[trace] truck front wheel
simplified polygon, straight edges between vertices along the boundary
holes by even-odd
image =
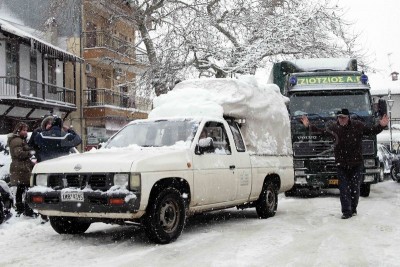
[[[72,217],[50,217],[50,223],[52,227],[57,233],[62,234],[81,234],[83,233],[90,227],[91,223],[89,222],[85,222],[76,218]]]
[[[180,235],[185,225],[186,217],[185,203],[179,191],[174,188],[166,188],[159,193],[153,201],[149,205],[145,219],[145,228],[147,236],[154,242],[161,244],[167,244],[177,239]]]
[[[262,191],[258,200],[256,204],[256,208],[257,214],[260,218],[264,219],[266,218],[273,217],[275,214],[277,209],[278,201],[278,195],[276,187],[273,183],[272,181],[266,181],[264,184]]]
[[[360,196],[364,197],[368,197],[370,194],[370,185],[372,184],[361,184],[360,191]]]

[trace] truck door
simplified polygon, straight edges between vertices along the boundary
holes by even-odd
[[[208,149],[201,154],[195,154],[193,158],[194,182],[194,195],[193,199],[195,205],[205,205],[232,201],[235,199],[237,192],[237,184],[235,180],[235,163],[226,130],[223,123],[210,121],[206,123],[204,128],[200,132],[206,136],[206,138],[212,139],[212,149]]]
[[[238,124],[234,121],[228,121],[229,126],[233,137],[234,143],[232,146],[232,153],[235,159],[235,173],[234,171],[235,178],[238,184],[238,189],[236,197],[236,200],[248,200],[250,196],[251,190],[252,179],[251,174],[251,165],[249,153],[246,150],[245,144],[241,133]]]

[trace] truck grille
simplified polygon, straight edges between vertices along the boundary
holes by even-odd
[[[329,141],[319,141],[315,142],[295,142],[293,145],[294,156],[300,157],[305,156],[332,156],[333,154],[333,142]]]
[[[107,191],[113,184],[112,175],[106,174],[49,174],[48,185],[54,189],[59,189],[71,187],[80,189],[84,189],[86,186],[90,186],[91,189],[96,190]]]
[[[294,156],[298,157],[321,156],[328,157],[333,155],[333,142],[329,141],[319,141],[315,142],[295,142],[293,145]],[[363,155],[374,155],[374,141],[370,140],[363,140],[362,145],[362,150]]]

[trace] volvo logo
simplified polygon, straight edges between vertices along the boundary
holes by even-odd
[[[316,140],[317,138],[317,136],[298,136],[298,139],[301,140]]]
[[[82,168],[83,167],[79,164],[77,164],[76,166],[75,164],[74,170],[77,171],[81,170]]]

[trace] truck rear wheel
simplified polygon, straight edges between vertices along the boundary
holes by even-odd
[[[73,217],[50,217],[50,223],[52,227],[57,233],[62,234],[81,234],[83,233],[90,227],[91,223],[89,222],[85,222]]]
[[[360,196],[364,197],[368,197],[370,193],[370,184],[361,184],[360,191]]]
[[[167,244],[177,239],[180,235],[185,225],[186,217],[185,203],[180,193],[177,189],[170,187],[161,191],[149,205],[145,219],[145,228],[148,238],[154,242],[161,244]]]
[[[256,208],[257,214],[259,217],[264,219],[266,218],[273,217],[275,214],[277,209],[278,201],[278,195],[276,187],[273,183],[272,181],[266,181],[264,184],[262,191],[258,200],[256,204]]]

